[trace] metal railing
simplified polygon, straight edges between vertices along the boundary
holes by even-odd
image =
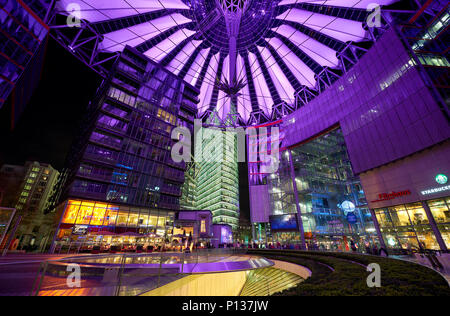
[[[31,296],[136,296],[144,294],[184,277],[198,272],[198,264],[203,263],[209,263],[225,261],[229,260],[232,256],[246,253],[245,249],[200,249],[192,253],[127,253],[99,255],[81,255],[55,260],[48,260],[41,263],[30,293]]]

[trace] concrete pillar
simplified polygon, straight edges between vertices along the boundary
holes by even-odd
[[[295,173],[292,155],[292,153],[290,149],[287,150],[287,151],[289,155],[289,160],[291,175],[293,187],[296,206],[297,211],[298,223],[301,241],[301,245],[300,246],[302,250],[306,250],[306,244],[304,231],[299,202],[298,190],[297,189],[295,177]]]
[[[375,214],[374,210],[370,209],[370,210],[374,224],[377,234],[379,240],[382,247],[383,248],[387,250],[388,249],[386,246],[384,239],[382,235],[381,229],[380,229],[378,221]]]

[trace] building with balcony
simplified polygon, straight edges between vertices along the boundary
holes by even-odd
[[[24,166],[8,165],[2,166],[0,173],[0,186],[4,188],[4,196],[2,206],[6,207],[15,208],[17,211],[16,215],[22,216],[18,229],[16,234],[20,241],[18,249],[33,250],[43,250],[52,238],[51,233],[54,228],[54,214],[46,214],[45,212],[49,199],[58,180],[59,172],[49,164],[27,161]]]

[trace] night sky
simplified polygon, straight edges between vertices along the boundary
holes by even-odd
[[[73,139],[77,131],[85,109],[101,81],[101,77],[94,72],[60,46],[51,38],[48,43],[47,51],[40,82],[24,112],[13,131],[11,131],[9,111],[6,106],[0,110],[0,163],[21,164],[28,160],[34,160],[50,164],[57,169],[63,168],[66,157]]]
[[[0,111],[0,166],[6,163],[22,165],[28,160],[37,161],[50,164],[60,171],[64,166],[66,156],[79,127],[85,110],[89,102],[94,96],[97,88],[101,82],[101,77],[60,46],[51,38],[48,44],[41,80],[22,116],[12,131],[10,127],[10,114],[6,105]],[[240,174],[240,204],[243,215],[248,218],[249,214],[248,187],[247,169],[246,164],[240,164],[239,168]]]

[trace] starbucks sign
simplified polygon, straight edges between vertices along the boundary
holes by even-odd
[[[442,174],[437,174],[439,175],[436,175],[435,179],[438,184],[446,184],[448,181],[448,177],[446,175]]]

